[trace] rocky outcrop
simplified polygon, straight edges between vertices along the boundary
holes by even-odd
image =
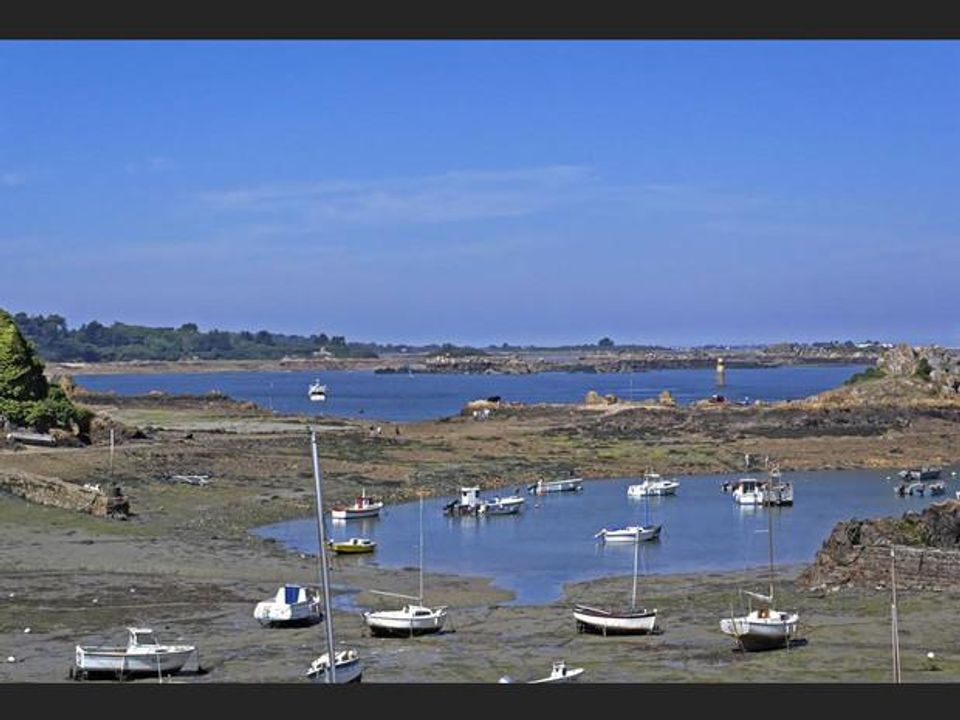
[[[901,343],[887,352],[877,360],[877,367],[888,376],[900,378],[916,378],[930,384],[938,395],[946,397],[955,397],[960,395],[960,357],[950,351],[938,346],[913,347]]]
[[[947,500],[929,506],[920,513],[907,511],[901,518],[853,519],[838,523],[817,553],[814,563],[801,574],[799,582],[809,588],[844,586],[871,587],[888,586],[891,578],[891,547],[896,551],[897,588],[936,589],[960,589],[960,500]]]

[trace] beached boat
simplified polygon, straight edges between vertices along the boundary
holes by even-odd
[[[604,542],[639,542],[657,539],[663,526],[657,525],[649,526],[628,526],[624,528],[611,530],[604,528],[595,534],[593,538],[600,539]]]
[[[731,611],[731,616],[720,620],[720,628],[722,632],[734,638],[740,648],[746,651],[756,651],[788,647],[792,638],[796,635],[800,616],[795,612],[783,612],[773,608],[774,587],[773,530],[772,513],[767,514],[768,528],[769,574],[770,580],[769,591],[766,595],[748,591],[742,591],[748,598],[748,611],[746,615],[735,617]],[[752,608],[754,599],[760,604],[756,609]]]
[[[637,542],[634,549],[632,594],[629,608],[619,608],[607,609],[592,607],[580,604],[576,605],[573,612],[578,632],[596,632],[605,636],[609,634],[645,634],[657,631],[657,609],[637,608],[637,590],[639,542]]]
[[[283,627],[298,626],[314,624],[322,620],[323,614],[320,608],[320,597],[316,592],[310,593],[307,588],[293,584],[287,584],[279,588],[273,599],[259,602],[254,609],[254,617],[262,626],[271,627]]]
[[[335,507],[331,509],[331,515],[333,519],[345,520],[378,516],[380,511],[385,504],[381,501],[375,500],[365,495],[365,489],[362,489],[362,493],[352,505]]]
[[[550,675],[546,677],[529,681],[529,684],[550,683],[563,683],[576,681],[579,676],[583,674],[585,668],[575,668],[567,667],[565,661],[561,660],[553,663]]]
[[[327,546],[334,552],[338,554],[360,554],[373,552],[376,548],[377,543],[371,539],[355,537],[340,541],[328,541]]]
[[[679,485],[678,481],[663,479],[658,473],[645,473],[641,483],[630,485],[627,490],[628,496],[634,497],[657,496],[675,495]]]
[[[524,498],[518,496],[503,497],[495,497],[483,502],[479,510],[479,514],[484,515],[499,515],[518,514],[525,502]]]
[[[141,675],[166,675],[178,673],[196,651],[196,646],[183,644],[171,645],[159,643],[151,628],[129,627],[127,647],[107,646],[90,646],[76,645],[75,664],[71,671],[73,677],[83,679],[98,675],[114,675],[120,678]]]
[[[582,478],[570,478],[568,479],[549,481],[540,480],[535,484],[528,486],[528,490],[534,494],[540,495],[557,492],[578,492],[583,490]]]
[[[318,380],[316,380],[308,386],[308,396],[311,401],[325,401],[327,398],[327,386]]]
[[[335,665],[334,672],[337,684],[342,684],[361,681],[363,667],[359,655],[355,649],[349,648],[335,652]],[[317,682],[327,682],[329,671],[329,653],[323,653],[312,662],[306,673],[308,678]]]
[[[329,569],[325,551],[326,542],[323,518],[322,484],[315,430],[311,432],[311,446],[316,498],[316,512],[318,539],[318,563],[320,570],[320,580],[323,591],[324,613],[327,620],[324,624],[327,651],[314,659],[306,673],[307,678],[319,683],[338,684],[362,681],[362,662],[358,652],[352,648],[344,648],[336,650],[334,635],[334,619],[331,607]],[[329,662],[332,655],[333,663]]]
[[[438,632],[442,629],[447,617],[446,606],[426,607],[423,603],[423,495],[420,499],[419,579],[419,595],[415,598],[397,593],[370,591],[376,594],[415,599],[417,604],[408,604],[397,610],[375,611],[365,611],[362,618],[373,636],[390,636],[407,637]]]

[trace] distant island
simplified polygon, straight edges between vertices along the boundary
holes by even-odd
[[[12,316],[24,336],[44,359],[64,370],[102,366],[130,366],[143,371],[158,371],[237,368],[250,369],[285,368],[363,369],[381,372],[438,373],[493,373],[516,374],[550,371],[585,372],[621,372],[668,367],[714,367],[720,358],[726,367],[763,367],[790,364],[831,363],[873,364],[891,344],[878,341],[837,341],[743,345],[706,345],[686,348],[657,345],[619,345],[606,336],[595,343],[552,347],[499,344],[479,348],[447,342],[422,345],[348,341],[344,336],[319,333],[307,336],[273,333],[266,330],[250,331],[201,330],[192,322],[176,327],[151,327],[114,322],[110,326],[94,321],[70,329],[62,315],[28,315],[22,312]]]

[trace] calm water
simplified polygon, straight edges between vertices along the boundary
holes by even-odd
[[[828,471],[784,473],[784,479],[795,484],[795,506],[769,509],[739,507],[719,485],[740,475],[712,475],[681,477],[677,496],[643,499],[627,498],[627,486],[638,479],[611,479],[586,482],[583,492],[542,496],[524,495],[526,502],[520,515],[483,518],[450,518],[442,514],[442,507],[451,497],[424,501],[424,559],[425,570],[492,577],[496,585],[515,591],[518,604],[547,603],[561,599],[563,583],[632,573],[633,545],[603,545],[592,538],[599,529],[652,522],[663,526],[660,540],[641,544],[641,572],[657,574],[741,570],[768,564],[768,512],[772,518],[776,564],[810,563],[836,522],[854,517],[898,516],[954,494],[960,486],[958,479],[946,470],[947,496],[900,498],[892,491],[898,480],[892,471]],[[375,539],[379,545],[373,556],[337,557],[336,563],[372,563],[393,568],[418,565],[419,504],[410,503],[385,507],[380,518],[328,522],[327,531],[335,540],[359,535]],[[275,539],[291,550],[317,554],[316,522],[314,518],[265,526],[253,532]],[[629,599],[630,583],[624,583],[625,600]]]
[[[588,390],[639,400],[654,398],[666,389],[683,405],[719,392],[732,400],[787,400],[808,396],[836,386],[864,367],[860,364],[761,368],[727,369],[725,386],[717,388],[713,369],[669,369],[630,373],[601,374],[552,372],[527,375],[499,375],[379,374],[355,371],[330,371],[318,373],[308,371],[101,375],[76,375],[76,382],[94,391],[140,394],[155,390],[171,393],[201,394],[214,390],[286,414],[324,414],[332,416],[400,421],[411,421],[456,415],[469,400],[499,395],[506,401],[535,402],[581,402]],[[321,404],[307,399],[307,386],[317,377],[329,387],[328,399]]]

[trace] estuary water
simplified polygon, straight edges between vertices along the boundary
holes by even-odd
[[[653,399],[667,389],[681,405],[719,393],[732,401],[770,401],[798,399],[838,386],[865,366],[859,365],[807,365],[770,368],[730,368],[725,371],[725,384],[717,386],[714,369],[665,369],[626,373],[581,373],[553,372],[525,375],[463,374],[377,374],[370,371],[303,371],[253,372],[239,371],[208,373],[77,375],[74,380],[90,390],[130,395],[157,390],[173,394],[183,393],[202,394],[216,389],[237,400],[250,401],[279,413],[314,415],[406,422],[456,415],[469,400],[497,396],[508,402],[580,403],[589,390],[633,400]],[[328,399],[324,402],[310,402],[306,389],[315,378],[328,385]]]
[[[640,479],[624,478],[585,481],[583,492],[534,496],[519,488],[526,499],[520,515],[484,517],[447,517],[441,509],[452,497],[424,500],[424,570],[491,577],[496,585],[516,592],[515,604],[540,604],[561,600],[563,583],[633,573],[633,544],[604,544],[593,538],[600,529],[650,523],[663,525],[660,540],[641,543],[641,587],[648,575],[741,570],[768,565],[768,517],[772,522],[775,563],[782,565],[810,562],[838,520],[899,515],[953,495],[960,484],[948,468],[941,477],[947,482],[947,496],[897,496],[893,490],[899,480],[893,471],[825,471],[784,473],[783,480],[794,484],[795,505],[781,508],[755,508],[739,506],[719,486],[742,475],[678,476],[680,486],[675,496],[640,499],[627,497],[627,487]],[[327,517],[327,536],[339,540],[358,535],[378,541],[376,552],[366,556],[337,556],[336,563],[373,563],[390,568],[418,566],[419,504],[415,502],[384,507],[380,517],[336,522]],[[256,528],[254,534],[275,539],[289,550],[317,554],[316,521],[315,517]],[[481,497],[513,493],[518,487],[482,492]],[[629,599],[630,583],[625,583],[625,600]]]

